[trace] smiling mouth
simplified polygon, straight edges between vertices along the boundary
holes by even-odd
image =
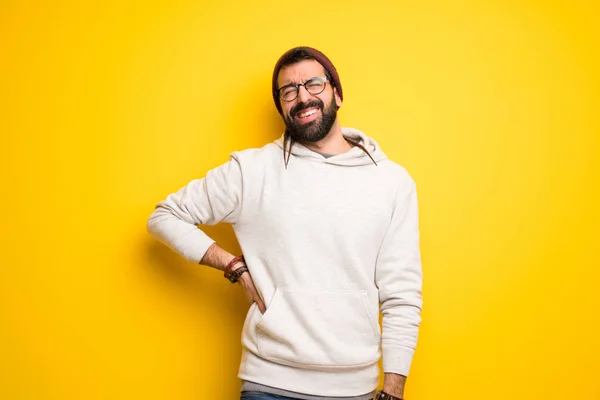
[[[311,119],[310,117],[317,113],[320,110],[316,107],[312,107],[301,111],[296,114],[295,118],[302,121],[302,120],[306,120]]]
[[[300,113],[297,115],[301,118],[304,118],[313,114],[317,112],[316,108],[308,111]]]

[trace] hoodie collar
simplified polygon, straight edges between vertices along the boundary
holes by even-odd
[[[325,163],[343,166],[350,166],[373,165],[371,158],[360,148],[355,146],[347,152],[326,158],[317,152],[311,150],[299,143],[295,142],[292,147],[291,152],[292,156],[302,158],[308,161]],[[379,146],[375,140],[367,136],[362,132],[354,128],[342,127],[342,134],[351,140],[360,143],[366,149],[376,162],[386,159],[387,157],[381,150]],[[283,150],[284,134],[274,142]]]

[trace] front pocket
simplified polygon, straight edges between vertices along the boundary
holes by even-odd
[[[324,291],[277,289],[265,313],[256,325],[257,341],[259,354],[264,358],[287,365],[309,366],[315,368],[329,369],[354,367],[374,364],[380,357],[380,336],[377,321],[368,311],[369,300],[366,291]]]

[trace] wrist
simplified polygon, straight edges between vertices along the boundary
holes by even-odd
[[[381,390],[377,392],[377,393],[374,400],[403,400],[403,397],[401,397],[395,396],[389,393],[384,391],[385,390]]]
[[[240,255],[235,257],[231,259],[227,265],[224,270],[224,277],[232,283],[236,283],[242,274],[248,270],[245,263],[244,256]]]
[[[383,392],[398,399],[402,399],[404,394],[404,390],[406,382],[406,376],[395,373],[386,372],[384,375],[384,381],[382,389]]]
[[[243,267],[246,267],[245,269],[240,275],[237,281],[241,285],[246,288],[254,284],[252,279],[246,266]]]
[[[232,283],[237,283],[248,271],[248,269],[245,264],[240,264],[240,266],[236,268],[233,268],[233,269],[230,273],[226,275],[226,278]]]

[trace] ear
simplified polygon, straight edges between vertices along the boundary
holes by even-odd
[[[339,95],[338,96],[337,88],[334,88],[334,95],[336,100],[336,104],[338,108],[341,107],[342,103],[342,101]]]

